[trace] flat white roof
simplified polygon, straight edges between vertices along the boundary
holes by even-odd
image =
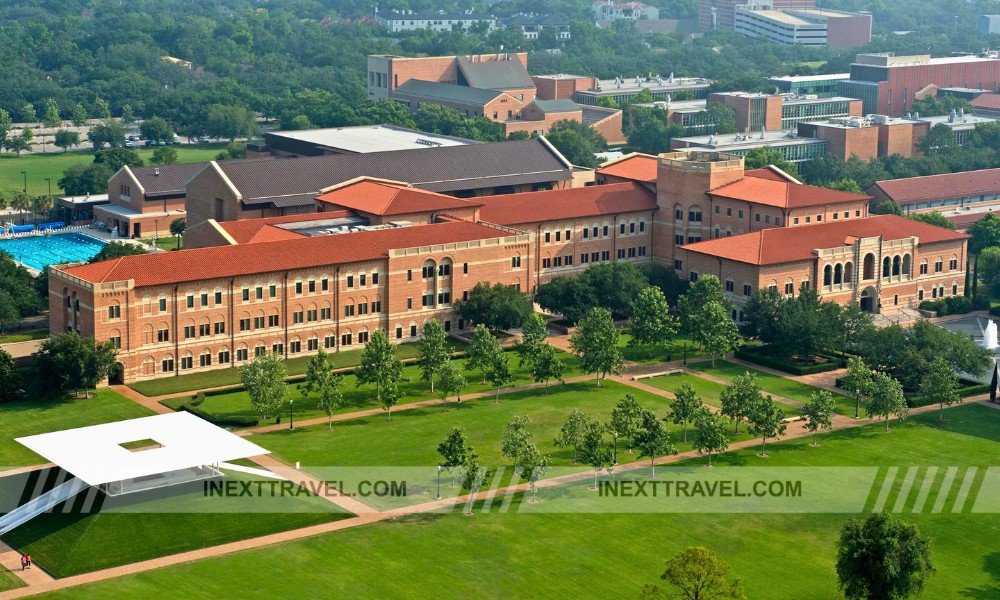
[[[18,442],[92,486],[170,472],[265,454],[269,451],[189,413],[177,412],[17,438]],[[137,451],[124,448],[120,445],[147,439],[153,440],[162,447]]]
[[[822,81],[842,79],[846,80],[850,78],[850,73],[838,73],[834,74],[815,75],[793,76],[772,77],[768,81],[808,82],[815,81]]]
[[[275,131],[267,133],[275,136],[308,142],[333,149],[356,153],[364,153],[434,147],[459,146],[478,142],[461,138],[430,133],[400,127],[380,125],[290,131]]]

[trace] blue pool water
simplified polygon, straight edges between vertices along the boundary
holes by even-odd
[[[75,233],[66,233],[10,239],[0,238],[0,250],[8,253],[17,261],[21,262],[27,266],[40,271],[47,265],[74,262],[83,262],[87,261],[97,254],[105,245],[103,241],[83,234]]]

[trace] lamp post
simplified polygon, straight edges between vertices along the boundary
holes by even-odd
[[[22,174],[23,178],[23,193],[27,194],[26,183],[26,171],[21,171],[20,173]]]
[[[613,431],[614,445],[614,453],[613,464],[617,466],[617,440],[619,435],[617,431]]]
[[[860,389],[855,389],[856,395],[856,405],[855,418],[859,418],[860,398]]]
[[[294,429],[293,405],[294,400],[295,399],[291,398],[289,400],[290,417],[289,424],[289,428],[290,430]]]
[[[440,482],[442,467],[439,463],[437,466],[437,492],[436,499],[441,500],[440,486]]]
[[[152,240],[152,244],[155,250],[156,247],[159,229],[158,228],[158,219],[154,219],[154,230]]]

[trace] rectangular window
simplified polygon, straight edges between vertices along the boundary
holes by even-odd
[[[112,345],[116,348],[120,349],[121,347],[121,338],[120,336],[116,336],[114,337],[110,337],[109,340]]]
[[[315,293],[316,289],[316,284],[315,280],[309,280],[308,283],[308,289],[309,293]]]
[[[582,264],[586,264],[590,261],[588,261],[589,255],[586,253],[582,253],[580,256],[580,263]]]
[[[562,257],[556,256],[553,260],[553,266],[556,267],[561,267],[562,265]]]
[[[181,369],[184,370],[193,369],[193,356],[181,357]]]
[[[675,209],[675,220],[680,221],[684,220],[683,219],[683,210],[681,209]]]
[[[161,364],[161,368],[162,372],[174,372],[174,361],[171,359],[164,359]]]
[[[289,352],[293,354],[301,352],[301,341],[297,340],[294,340],[289,343]]]
[[[230,355],[229,351],[220,351],[218,354],[218,362],[221,364],[228,364],[230,361]]]
[[[263,356],[266,352],[266,347],[262,345],[258,345],[260,346],[255,346],[254,351],[254,356],[257,357]]]
[[[324,347],[327,348],[333,348],[335,345],[335,338],[332,336],[328,336],[324,337]]]
[[[264,328],[265,318],[262,316],[258,317],[254,317],[254,328],[257,329],[262,329]]]
[[[239,328],[240,332],[250,330],[250,324],[251,322],[249,318],[240,319],[239,324]]]
[[[380,300],[376,300],[371,303],[371,311],[374,315],[381,312],[381,302]]]
[[[376,287],[379,283],[379,273],[374,271],[371,275],[371,284]]]
[[[465,263],[463,263],[463,274],[468,274],[468,270],[469,266],[467,262]]]
[[[759,218],[761,217],[760,213],[755,213],[755,222],[760,222],[761,219]]]
[[[621,222],[619,230],[620,229],[619,233],[620,235],[624,235],[626,231],[626,224]]]
[[[462,292],[462,300],[464,301],[468,301],[469,297],[469,290],[468,292],[467,290]]]
[[[223,296],[222,292],[215,292],[215,305],[217,306],[222,304],[222,300]]]
[[[108,307],[108,315],[109,319],[116,319],[120,318],[120,305],[113,305]]]
[[[314,351],[318,350],[319,346],[319,342],[318,338],[312,338],[307,341],[307,351]]]
[[[739,211],[738,209],[738,218],[740,219],[744,218],[744,212],[741,208]]]
[[[187,339],[195,337],[195,328],[192,324],[192,326],[185,326],[183,331],[184,333],[184,339]]]
[[[352,304],[348,305],[344,305],[344,316],[347,317],[351,317],[355,315],[355,306]]]
[[[571,230],[567,229],[565,232],[565,240],[567,241],[571,241]]]
[[[604,237],[608,237],[609,233],[609,227],[610,226],[607,225],[603,226],[603,235]]]
[[[816,221],[818,222],[822,222],[822,215],[817,215],[816,217]]]
[[[189,308],[194,308],[194,296],[192,295],[187,295],[186,298],[186,307]]]
[[[620,247],[617,251],[617,258],[620,259],[624,259],[625,257],[625,249]]]
[[[731,280],[727,280],[726,283],[725,287],[726,291],[731,293],[734,292],[734,282]]]
[[[599,236],[599,230],[596,226],[592,228],[592,237],[596,240]]]
[[[268,316],[268,327],[279,327],[279,315],[273,314]]]
[[[200,303],[202,307],[207,307],[209,304],[209,298],[208,293],[202,293],[200,296]]]
[[[798,225],[799,223],[799,217],[794,217],[793,219],[793,223],[794,225]]]
[[[521,257],[519,256],[515,256],[511,258],[511,268],[520,268],[521,266]]]
[[[422,307],[432,307],[434,304],[434,297],[433,293],[426,293],[422,295]]]
[[[638,251],[639,256],[646,256],[646,246],[639,246]]]
[[[263,287],[257,286],[255,289],[255,297],[258,301],[263,299]],[[301,282],[297,286],[297,292],[301,294]]]
[[[315,309],[309,309],[306,313],[307,322],[314,322],[318,320],[318,311]]]
[[[157,331],[157,343],[169,342],[169,329],[161,329]]]
[[[714,208],[715,215],[716,214],[720,214],[720,206],[718,205],[717,204]]]
[[[272,284],[270,285],[269,286],[269,297],[273,299],[274,298],[276,298],[276,285]]]
[[[561,233],[560,231],[556,231],[555,234],[555,241],[557,242],[561,241]]]
[[[242,299],[244,302],[249,301],[250,297],[250,293],[249,288],[243,288],[242,291]]]
[[[211,335],[211,324],[199,324],[199,337],[203,337]]]
[[[564,262],[565,266],[572,266],[573,264],[574,257],[571,255],[567,255],[569,256],[564,257]]]
[[[407,281],[412,281],[412,270],[407,270]]]
[[[248,356],[249,352],[247,348],[241,348],[236,350],[236,361],[244,361],[248,360]]]
[[[214,331],[215,335],[220,335],[225,333],[225,321],[219,321],[214,324]]]
[[[771,223],[771,219],[770,215],[765,215],[765,224],[769,224]]]
[[[636,256],[636,248],[634,247],[630,247],[627,251],[628,258],[635,258]]]
[[[919,273],[920,275],[924,275],[928,273],[928,267],[927,263],[921,263],[919,266]]]
[[[328,279],[324,278],[321,281],[321,291],[328,291],[329,287],[329,284]],[[377,274],[373,274],[373,280],[377,279]]]
[[[680,259],[675,259],[674,262],[674,268],[679,271],[682,270],[682,260]]]
[[[282,343],[277,343],[273,344],[271,350],[273,354],[280,355],[284,355],[284,347]]]
[[[942,267],[943,263],[941,259],[937,259],[935,263],[935,273],[941,272],[943,269]]]
[[[784,289],[784,293],[787,295],[793,295],[794,291],[794,284],[790,282],[788,282],[787,284],[786,282]]]
[[[417,326],[415,325],[411,325],[410,328],[410,337],[416,337],[417,335]]]
[[[634,234],[635,232],[635,222],[630,222],[629,225],[629,232],[630,234]]]
[[[368,313],[368,304],[366,303],[361,303],[357,304],[357,314],[360,315],[364,315]]]
[[[341,339],[341,345],[344,346],[350,346],[352,343],[352,335],[350,334],[342,334]]]
[[[601,252],[601,259],[602,261],[606,261],[610,260],[610,251],[606,250]]]
[[[403,329],[401,325],[397,325],[395,329],[395,338],[400,340],[403,336]]]
[[[585,227],[582,230],[582,236],[585,240],[589,238],[589,228]]]
[[[592,252],[590,257],[591,261],[595,263],[600,261],[600,256],[599,252]]]
[[[544,258],[542,261],[542,267],[547,269],[551,267],[551,259],[549,258]]]
[[[199,365],[202,367],[211,366],[211,354],[203,354],[199,356]]]
[[[546,231],[544,235],[544,239],[545,243],[549,243],[551,240],[551,236],[550,232]]]
[[[750,284],[744,284],[743,287],[743,295],[746,296],[750,296],[752,293],[752,288]]]
[[[350,288],[349,289],[354,287],[354,279],[353,275],[348,275],[347,278],[347,288]]]
[[[406,306],[407,310],[411,310],[412,308],[412,298],[408,297],[406,301]]]
[[[364,274],[359,274],[359,287],[364,287],[366,284],[366,275]]]
[[[323,320],[327,320],[331,319],[331,309],[327,307],[328,308],[321,308],[320,311],[320,319]]]
[[[957,270],[958,268],[958,262],[956,258],[952,258],[949,262],[949,270]]]
[[[811,218],[810,216],[806,216],[805,219],[805,223],[809,223],[811,222]]]
[[[445,305],[450,304],[451,298],[450,292],[442,292],[438,294],[438,304]]]

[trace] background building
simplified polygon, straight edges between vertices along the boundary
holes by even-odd
[[[864,45],[871,40],[871,15],[867,14],[817,9],[787,10],[760,10],[748,5],[736,7],[734,29],[738,33],[749,37],[765,39],[778,44],[842,48],[851,48]]]
[[[837,96],[837,84],[850,78],[850,73],[839,73],[837,74],[772,77],[767,82],[775,86],[777,92],[791,93],[797,96],[815,96],[821,98]]]
[[[284,131],[280,130],[264,132],[265,146],[257,150],[265,156],[281,156],[285,157],[308,156],[318,156],[336,154],[355,154],[435,147],[456,146],[480,143],[474,140],[425,132],[391,125],[364,126]]]
[[[1000,169],[980,170],[879,181],[866,190],[873,198],[873,204],[889,201],[896,203],[906,214],[934,211],[940,212],[954,222],[959,229],[965,229],[988,212],[1000,210]]]
[[[551,32],[554,39],[559,42],[564,42],[571,39],[571,27],[570,20],[562,16],[549,14],[542,15],[533,13],[514,15],[503,22],[503,27],[520,31],[526,40],[538,40],[546,30]]]
[[[430,29],[436,31],[452,31],[454,27],[469,28],[475,26],[485,26],[489,32],[496,28],[496,19],[490,15],[479,14],[468,11],[461,13],[447,13],[443,10],[435,11],[431,10],[419,11],[406,10],[400,11],[379,11],[375,16],[376,23],[387,29],[390,33]]]
[[[793,132],[775,130],[773,131],[681,137],[671,138],[671,150],[697,150],[703,152],[713,152],[729,154],[742,157],[749,151],[758,148],[768,148],[780,152],[786,161],[801,162],[828,154],[828,141],[814,137],[802,137]]]
[[[123,167],[108,180],[108,203],[93,207],[93,220],[102,224],[109,231],[117,231],[119,236],[135,238],[170,235],[170,223],[177,218],[186,218],[186,182],[201,170],[207,163],[169,164],[156,167]]]
[[[750,4],[750,0],[698,0],[698,20],[699,28],[703,31],[708,31],[714,29],[734,29],[735,23],[735,15],[737,7],[744,7]],[[815,0],[770,0],[768,4],[772,10],[797,9],[815,8]]]
[[[594,21],[639,20],[655,20],[659,19],[659,9],[640,2],[615,2],[612,0],[602,0],[592,4],[592,15]]]
[[[980,33],[991,34],[1000,34],[1000,15],[982,15],[977,18],[977,29]]]

